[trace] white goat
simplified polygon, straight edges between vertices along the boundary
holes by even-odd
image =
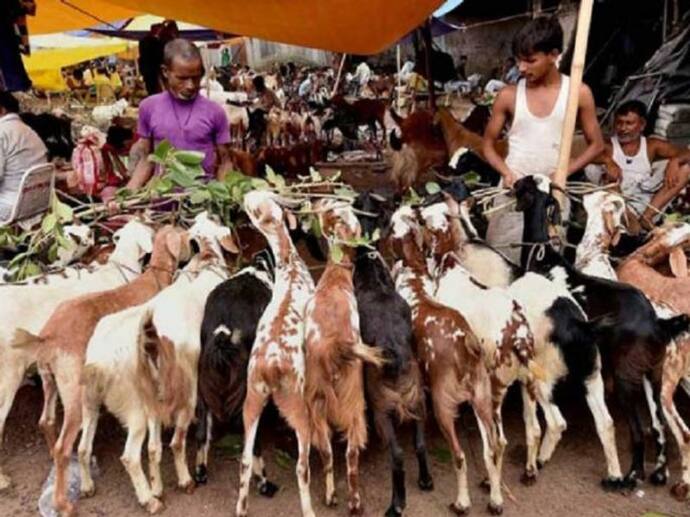
[[[140,260],[144,254],[152,251],[153,230],[137,221],[131,221],[116,233],[117,246],[106,265],[92,272],[84,272],[81,277],[72,282],[62,282],[57,285],[0,285],[0,442],[3,435],[4,425],[15,395],[27,369],[36,359],[28,348],[16,348],[11,346],[16,330],[20,328],[35,334],[39,333],[55,309],[63,302],[82,294],[108,290],[128,282],[141,272]],[[0,490],[9,487],[10,479],[0,470]]]
[[[92,118],[97,125],[102,126],[106,126],[110,124],[113,118],[120,116],[124,114],[129,105],[129,101],[123,98],[118,100],[112,104],[99,106],[94,107],[92,111]]]
[[[206,299],[215,286],[227,278],[227,268],[224,262],[221,247],[234,253],[238,252],[229,229],[214,222],[205,212],[198,215],[189,231],[190,238],[198,242],[200,251],[172,284],[146,303],[103,318],[98,324],[88,344],[84,369],[82,407],[83,422],[79,453],[81,472],[81,493],[85,496],[93,495],[95,489],[89,466],[100,406],[104,404],[128,428],[128,438],[122,458],[133,483],[139,503],[153,514],[163,508],[161,500],[163,488],[160,467],[162,453],[161,426],[171,424],[176,428],[171,444],[174,456],[179,487],[190,492],[195,486],[188,469],[186,459],[186,433],[195,411],[197,395],[197,366],[200,349],[200,330]],[[141,447],[148,427],[150,486],[141,468]]]

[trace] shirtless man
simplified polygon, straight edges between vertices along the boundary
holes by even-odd
[[[557,66],[558,59],[563,49],[563,31],[556,18],[542,17],[531,21],[516,34],[513,43],[513,50],[522,79],[515,85],[509,85],[500,90],[493,107],[493,112],[484,134],[483,151],[489,164],[501,174],[503,187],[512,187],[515,181],[527,175],[540,175],[552,177],[557,165],[569,89],[569,77],[560,73]],[[604,148],[603,140],[596,116],[594,99],[588,85],[582,84],[579,93],[578,118],[586,140],[587,146],[582,153],[571,159],[567,171],[569,175],[581,169],[600,155]],[[510,210],[496,212],[490,219],[487,240],[512,258],[519,256],[519,250],[505,248],[510,244],[521,242],[523,223],[521,213]],[[508,132],[509,152],[505,159],[497,152],[496,143],[509,120],[511,125]]]
[[[658,213],[686,187],[690,178],[690,149],[675,146],[669,142],[655,137],[645,138],[643,134],[646,126],[646,107],[642,102],[634,100],[623,103],[617,110],[614,122],[615,135],[607,143],[601,160],[606,170],[605,181],[620,181],[621,193],[632,197],[626,200],[628,205],[634,212],[642,226],[650,228]],[[655,171],[652,167],[652,162],[665,159],[669,160],[666,167]]]

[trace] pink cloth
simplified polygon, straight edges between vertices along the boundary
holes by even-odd
[[[177,149],[184,150],[201,151],[206,155],[202,164],[208,178],[215,177],[215,146],[230,143],[229,123],[224,111],[220,105],[199,95],[192,101],[182,101],[174,98],[168,91],[148,97],[139,106],[138,135],[143,138],[153,138],[154,146],[166,139]]]

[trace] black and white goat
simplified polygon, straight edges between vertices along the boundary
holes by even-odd
[[[214,419],[218,422],[226,422],[240,415],[246,393],[247,367],[259,320],[270,300],[274,279],[274,259],[270,250],[266,248],[254,256],[251,264],[217,286],[211,293],[206,303],[201,331],[201,351],[199,361],[199,374],[196,440],[197,448],[195,479],[198,484],[205,484],[208,478],[207,469]],[[267,479],[260,451],[260,440],[257,440],[254,451],[253,472],[258,480],[258,486],[260,494],[271,497],[278,488]]]
[[[523,242],[537,243],[522,253],[523,266],[528,270],[539,273],[568,289],[591,319],[599,319],[597,338],[605,365],[612,372],[616,392],[630,427],[633,451],[632,463],[625,480],[628,485],[634,486],[637,480],[644,480],[644,437],[642,419],[644,401],[643,378],[651,382],[654,399],[659,409],[662,368],[667,346],[671,340],[689,328],[690,320],[686,315],[665,319],[658,317],[649,301],[641,291],[627,284],[589,276],[575,269],[552,247],[549,229],[551,224],[560,223],[560,207],[552,195],[550,182],[546,178],[529,176],[518,181],[515,186],[517,209],[524,212]],[[665,484],[667,476],[665,441],[657,443],[657,465],[650,479],[654,484]],[[665,422],[663,411],[657,410],[659,421]]]
[[[372,409],[378,434],[390,450],[392,467],[392,499],[385,516],[391,517],[401,515],[406,505],[406,494],[403,450],[398,440],[396,426],[413,420],[415,427],[414,444],[419,466],[418,486],[423,490],[433,490],[433,481],[428,469],[424,431],[426,416],[423,387],[419,366],[415,357],[410,308],[407,303],[397,292],[388,267],[379,252],[361,246],[357,251],[353,278],[360,321],[360,330],[363,342],[380,350],[387,361],[383,369],[365,365],[365,383],[368,405]],[[363,193],[355,200],[354,207],[367,215],[359,215],[363,233],[371,236],[377,229],[383,232],[388,225],[387,202],[376,194]]]

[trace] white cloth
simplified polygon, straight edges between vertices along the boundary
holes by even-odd
[[[496,79],[491,79],[485,86],[484,90],[489,93],[494,94],[502,89],[506,86],[506,83],[500,80]]]
[[[613,151],[613,160],[622,170],[621,191],[624,195],[633,197],[635,199],[626,199],[627,204],[639,214],[643,213],[655,192],[659,190],[663,184],[665,173],[665,168],[653,168],[647,152],[647,141],[645,137],[641,137],[639,149],[636,155],[630,156],[625,154],[616,136],[611,139]]]
[[[371,78],[372,72],[367,63],[363,61],[356,67],[355,73],[352,77],[353,80],[357,80],[360,86],[363,86],[367,84]]]
[[[8,218],[15,203],[23,175],[30,167],[47,162],[47,149],[40,137],[13,112],[0,117],[0,221]]]
[[[516,100],[512,124],[508,134],[509,148],[506,164],[519,178],[529,175],[540,174],[548,177],[552,176],[557,166],[563,123],[565,117],[569,85],[569,76],[561,75],[561,82],[559,94],[551,113],[545,117],[536,117],[529,110],[527,102],[526,82],[522,78],[517,85]]]

